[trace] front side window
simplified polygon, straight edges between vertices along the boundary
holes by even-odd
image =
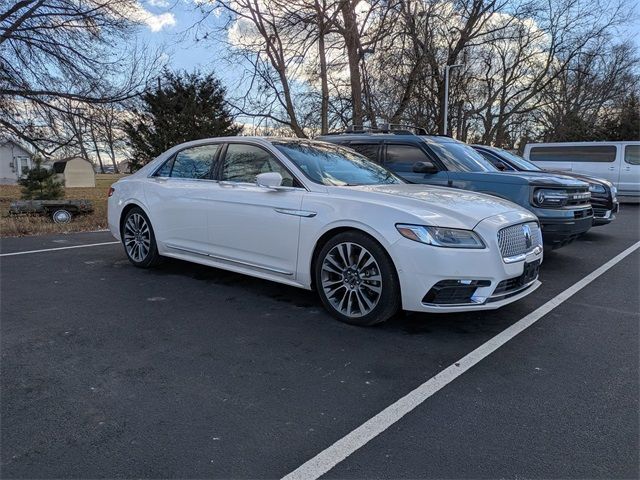
[[[541,171],[542,169],[520,156],[503,149],[495,148],[496,150],[500,152],[500,155],[506,157],[508,161],[514,164],[519,168],[523,170],[532,171]]]
[[[501,159],[485,151],[479,150],[478,151],[487,161],[491,163],[494,167],[499,168],[499,165],[503,165],[503,169],[504,167],[507,171],[511,171],[515,169],[512,166],[505,162]]]
[[[159,177],[170,177],[171,171],[173,165],[174,157],[171,157],[171,158],[164,162],[164,163],[154,174],[154,176]]]
[[[220,180],[234,182],[255,184],[257,175],[262,173],[275,172],[280,173],[283,178],[282,185],[291,187],[294,186],[294,180],[292,176],[278,161],[274,156],[264,149],[257,146],[245,144],[229,144],[227,150],[220,177]]]
[[[211,145],[203,145],[184,149],[180,151],[171,159],[166,162],[156,171],[155,176],[164,177],[194,179],[209,179],[220,145],[215,144]]]
[[[640,145],[626,145],[625,148],[625,152],[624,161],[629,164],[634,165],[640,165]]]
[[[616,147],[612,145],[592,145],[582,146],[566,145],[564,146],[533,146],[530,151],[529,156],[530,160],[535,161],[572,162],[614,162],[616,157]]]
[[[430,162],[430,160],[425,152],[418,147],[413,145],[405,145],[389,144],[387,146],[386,159],[386,166],[393,171],[401,173],[413,172],[413,165],[418,162]]]
[[[498,170],[472,147],[464,143],[445,139],[428,140],[428,146],[445,165],[448,170],[456,172],[494,172]]]
[[[315,183],[331,186],[348,186],[405,183],[387,169],[369,160],[365,157],[349,149],[326,143],[296,140],[289,141],[273,141],[272,144],[290,160],[308,178]]]

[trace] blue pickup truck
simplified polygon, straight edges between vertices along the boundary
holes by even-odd
[[[504,198],[522,206],[533,212],[540,220],[545,244],[553,249],[567,244],[590,229],[593,222],[593,212],[590,202],[589,184],[570,177],[542,172],[501,172],[469,145],[445,136],[415,134],[408,130],[352,131],[321,136],[319,140],[352,148],[372,160],[383,165],[409,182],[457,188],[486,193]]]

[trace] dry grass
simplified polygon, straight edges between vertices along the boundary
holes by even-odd
[[[65,233],[103,229],[107,228],[107,194],[109,186],[124,175],[104,174],[96,174],[96,188],[65,188],[65,199],[89,199],[93,204],[95,210],[91,214],[75,216],[69,224],[61,225],[53,223],[50,217],[25,215],[15,216],[9,216],[9,207],[10,201],[21,199],[21,187],[14,185],[0,185],[0,237],[33,235],[55,233]]]

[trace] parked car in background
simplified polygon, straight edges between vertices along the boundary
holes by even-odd
[[[458,188],[491,194],[516,203],[534,213],[541,222],[544,242],[553,249],[570,242],[591,228],[593,217],[588,184],[576,179],[540,172],[520,172],[508,174],[501,172],[470,146],[446,136],[417,135],[408,130],[384,128],[376,131],[350,131],[318,137],[323,140],[352,148],[375,162],[383,165],[410,182]]]
[[[596,226],[607,224],[614,220],[619,208],[619,205],[616,194],[616,188],[609,181],[592,177],[586,175],[568,171],[556,171],[544,170],[520,156],[503,149],[496,147],[481,145],[471,145],[475,149],[497,168],[502,171],[514,171],[518,172],[527,171],[540,172],[545,171],[575,178],[588,183],[591,194],[591,204],[594,210],[593,225]]]
[[[246,137],[227,137],[194,141],[172,148],[134,174],[119,180],[111,187],[108,203],[108,223],[112,234],[122,242],[130,262],[144,268],[155,265],[163,255],[228,270],[307,289],[315,288],[327,310],[340,320],[359,325],[371,325],[386,320],[399,309],[427,312],[452,312],[495,309],[526,296],[539,286],[538,273],[543,253],[541,232],[535,215],[515,204],[489,195],[406,183],[393,173],[349,149],[326,143],[295,139]]]
[[[524,158],[544,169],[567,171],[604,179],[610,182],[616,187],[620,201],[640,201],[640,141],[629,141],[627,142],[577,142],[555,143],[542,143],[526,144],[524,151]]]

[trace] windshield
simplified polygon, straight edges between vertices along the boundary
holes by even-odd
[[[475,172],[494,172],[498,170],[480,154],[470,146],[464,143],[447,140],[445,141],[436,141],[431,139],[427,141],[429,146],[443,163],[446,165],[447,169],[452,171]]]
[[[284,154],[313,182],[325,185],[340,186],[370,185],[404,183],[401,179],[385,168],[350,150],[337,146],[318,142],[300,141],[272,141],[273,145]]]
[[[510,163],[514,164],[518,169],[522,170],[541,171],[539,167],[520,156],[503,149],[495,147],[491,148],[497,152],[499,156],[503,157]]]

